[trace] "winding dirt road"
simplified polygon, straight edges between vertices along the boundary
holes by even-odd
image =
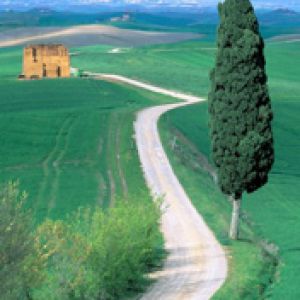
[[[153,196],[164,196],[163,212],[161,224],[161,228],[166,242],[166,248],[169,253],[162,270],[150,275],[157,280],[141,298],[143,300],[202,300],[211,298],[225,281],[227,274],[227,262],[224,250],[218,242],[212,232],[193,206],[190,200],[173,171],[162,145],[158,132],[157,123],[161,115],[170,110],[205,100],[200,98],[164,89],[117,75],[93,74],[104,79],[118,81],[129,84],[155,92],[174,97],[186,101],[180,103],[158,106],[146,109],[138,113],[135,125],[136,140],[139,154],[147,183],[152,192]]]

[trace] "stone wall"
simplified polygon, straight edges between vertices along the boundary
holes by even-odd
[[[62,45],[30,45],[24,49],[23,66],[23,75],[27,78],[51,78],[66,77],[70,77],[70,58],[68,49]]]

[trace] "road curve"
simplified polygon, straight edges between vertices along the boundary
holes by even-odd
[[[199,300],[210,299],[222,285],[226,278],[228,269],[225,252],[209,228],[193,206],[190,200],[173,171],[162,145],[158,132],[157,123],[161,115],[170,110],[205,100],[196,97],[167,90],[120,76],[119,75],[99,75],[105,79],[119,81],[159,93],[171,96],[186,101],[179,103],[152,107],[139,112],[135,124],[135,131],[138,150],[147,183],[152,192],[153,196],[164,196],[163,211],[161,227],[165,240],[167,250],[169,254],[162,270],[150,275],[157,280],[140,299],[145,300]]]

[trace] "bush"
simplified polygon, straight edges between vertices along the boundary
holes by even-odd
[[[151,203],[133,201],[131,202],[119,202],[116,207],[104,212],[99,208],[93,209],[86,208],[80,209],[64,222],[47,220],[37,229],[37,244],[42,256],[47,258],[48,264],[48,273],[46,281],[43,286],[35,291],[35,299],[119,299],[133,291],[140,291],[146,283],[144,275],[156,259],[156,249],[159,239],[158,223],[160,217],[159,208]]]
[[[17,183],[10,183],[0,189],[0,245],[0,287],[1,297],[7,300],[14,299],[60,300],[79,299],[99,300],[119,299],[133,292],[141,291],[145,285],[146,279],[144,275],[155,262],[157,258],[157,246],[160,241],[158,226],[160,215],[159,207],[144,201],[118,202],[117,206],[105,212],[100,208],[82,208],[68,217],[65,221],[60,221],[47,220],[34,231],[32,224],[33,214],[24,208],[26,201],[26,194],[19,192]]]

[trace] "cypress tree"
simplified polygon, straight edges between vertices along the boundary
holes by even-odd
[[[211,83],[211,90],[208,97],[209,101],[210,127],[212,143],[212,151],[213,159],[218,171],[218,183],[223,193],[230,196],[233,204],[232,220],[229,234],[232,239],[238,239],[238,230],[241,200],[243,192],[252,193],[267,183],[268,179],[268,174],[274,162],[273,138],[271,124],[273,117],[267,83],[267,78],[265,70],[264,43],[259,31],[259,25],[250,0],[226,0],[218,6],[220,21],[218,31],[217,52],[215,66],[210,75]]]

